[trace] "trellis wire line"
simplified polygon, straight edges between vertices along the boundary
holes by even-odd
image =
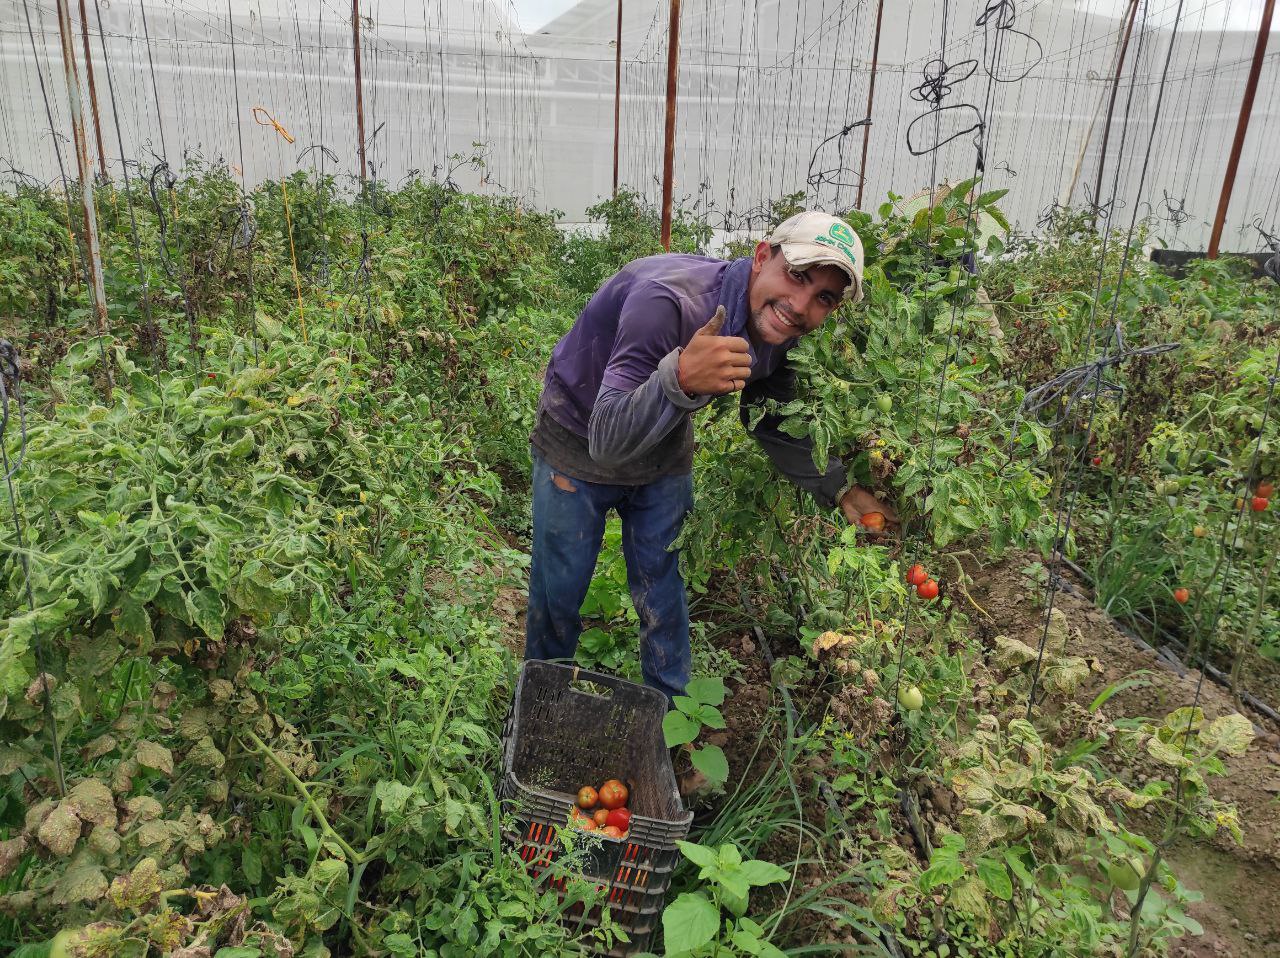
[[[260,362],[259,349],[259,332],[256,320],[256,294],[253,269],[253,240],[256,235],[247,191],[243,134],[240,101],[238,67],[236,55],[235,26],[231,0],[228,0],[228,21],[234,97],[233,110],[236,120],[236,130],[238,147],[241,188],[241,228],[244,234],[244,247],[246,251],[248,308],[251,325],[251,346],[255,365]]]
[[[1102,348],[1104,357],[1109,353],[1112,337],[1116,340],[1117,347],[1123,352],[1123,334],[1118,318],[1119,295],[1129,263],[1137,220],[1137,207],[1135,203],[1126,240],[1126,246],[1118,272],[1110,320],[1112,329]],[[1066,550],[1081,482],[1081,472],[1077,468],[1071,491],[1067,496],[1065,515],[1059,508],[1052,551],[1055,558]],[[1056,584],[1051,578],[1043,628],[1038,648],[1027,705],[1027,718],[1031,716],[1039,681],[1057,590]],[[1151,121],[1151,129],[1135,196],[1141,196],[1149,166],[1155,136],[1158,126],[1166,86],[1162,81]],[[1092,437],[1104,367],[1095,365],[1092,375],[1096,384],[1089,410],[1085,431],[1086,445]],[[1178,34],[1178,29],[1184,0],[1179,0],[1177,14],[1167,47],[1162,80],[1166,78]],[[1147,29],[1148,3],[1143,4],[1143,29],[1139,36],[1139,52]],[[1100,256],[1099,271],[1099,292],[1105,261]],[[1091,310],[1091,320],[1097,305],[1096,299]],[[1116,162],[1117,178],[1120,165]]]
[[[92,285],[86,252],[81,252],[72,224],[74,220],[73,205],[70,195],[68,179],[58,142],[51,104],[40,63],[31,20],[28,0],[23,0],[23,9],[32,50],[33,61],[36,71],[50,132],[67,212],[67,232],[72,241],[72,251],[78,255],[83,273],[81,278],[88,290]]]
[[[25,406],[21,391],[21,368],[17,351],[8,340],[0,339],[0,464],[3,468],[15,534],[14,551],[22,568],[27,601],[32,617],[32,645],[41,684],[45,715],[52,743],[57,788],[60,796],[66,795],[66,780],[61,755],[56,715],[53,709],[48,667],[43,648],[43,638],[36,616],[36,608],[32,586],[27,550],[24,546],[22,525],[13,478],[24,462],[27,449],[27,436]],[[11,393],[18,410],[19,448],[15,459],[11,464],[6,440],[8,427],[11,420],[10,405]]]
[[[99,0],[94,0],[94,5],[112,114],[125,182],[125,195],[130,227],[130,237],[141,284],[141,305],[146,328],[155,330],[158,336],[163,337],[163,331],[155,324],[151,311],[151,295],[149,278],[141,248],[141,242],[137,224],[129,165],[124,159],[125,151],[111,64],[104,34]]]

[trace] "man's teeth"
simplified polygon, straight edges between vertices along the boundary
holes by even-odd
[[[791,322],[784,317],[776,307],[771,307],[775,315],[781,323],[790,328],[799,328],[795,323]]]

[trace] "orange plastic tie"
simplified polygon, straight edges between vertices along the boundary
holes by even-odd
[[[265,107],[255,105],[252,109],[252,114],[256,123],[265,126],[270,126],[290,144],[294,143],[295,139],[282,124],[277,121]]]

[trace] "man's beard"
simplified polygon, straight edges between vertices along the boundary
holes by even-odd
[[[765,316],[766,309],[772,308],[778,317],[791,321],[790,317],[784,311],[777,308],[775,300],[769,300],[761,308],[750,312],[750,329],[756,339],[762,342],[769,342],[771,335],[777,334]],[[799,338],[803,331],[797,327],[790,327],[783,330],[784,341]]]

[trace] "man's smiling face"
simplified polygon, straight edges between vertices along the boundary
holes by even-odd
[[[780,249],[762,241],[756,246],[748,289],[749,324],[748,333],[751,340],[757,344],[779,345],[817,329],[841,303],[844,290],[849,281],[848,276],[836,266],[821,264],[801,269],[790,267]]]

